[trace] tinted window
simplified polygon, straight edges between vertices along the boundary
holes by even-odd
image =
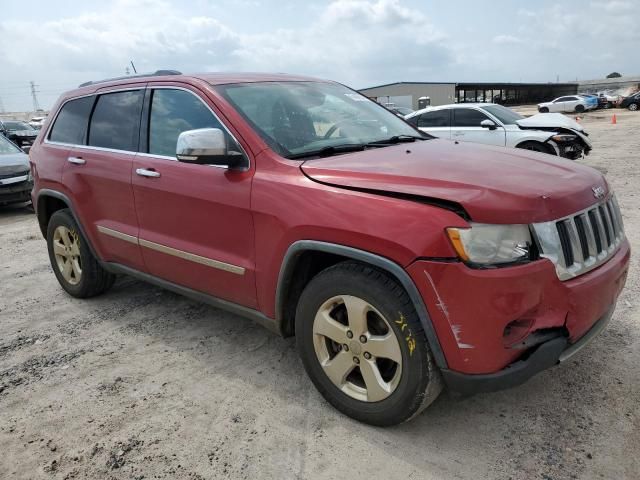
[[[446,110],[441,110],[426,112],[420,115],[417,122],[417,127],[450,127],[450,110]]]
[[[91,121],[89,131],[89,145],[93,146],[130,151],[137,151],[140,117],[143,95],[142,90],[104,94],[99,96]]]
[[[576,98],[574,97],[561,97],[554,101],[554,103],[566,102],[576,100]]]
[[[89,116],[94,102],[94,97],[90,96],[68,101],[62,108],[55,121],[49,137],[51,141],[74,144],[85,144]]]
[[[177,140],[180,133],[184,131],[202,128],[219,128],[225,130],[217,119],[203,102],[193,94],[184,90],[162,89],[156,89],[153,93],[150,116],[149,135],[149,153],[166,156],[175,157]]]
[[[511,125],[515,125],[517,121],[525,118],[525,117],[510,109],[499,105],[488,105],[480,107],[492,114],[500,121],[504,124]]]
[[[454,126],[459,127],[481,127],[480,123],[484,120],[486,120],[489,118],[484,114],[477,110],[466,108],[461,108],[457,109],[454,109]]]

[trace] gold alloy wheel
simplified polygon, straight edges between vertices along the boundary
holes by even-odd
[[[392,394],[398,386],[402,371],[402,354],[398,340],[387,319],[372,305],[360,298],[348,295],[339,295],[329,299],[320,307],[314,319],[313,328],[313,340],[316,356],[327,377],[343,392],[354,399],[367,402],[375,402],[383,400]]]
[[[80,253],[79,238],[76,232],[64,226],[59,226],[55,229],[52,242],[54,254],[57,266],[65,281],[72,285],[76,285],[81,281],[82,269]]]

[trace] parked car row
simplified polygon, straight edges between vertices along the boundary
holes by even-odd
[[[14,120],[0,120],[0,133],[15,144],[26,151],[30,148],[39,132],[26,122]]]
[[[430,107],[414,112],[404,118],[422,131],[437,137],[469,142],[527,149],[573,159],[579,158],[584,154],[588,154],[592,147],[588,135],[580,124],[561,114],[540,114],[527,118],[502,105],[485,103],[469,104],[465,103]]]
[[[640,109],[640,91],[633,94],[624,98],[618,95],[609,95],[601,92],[599,95],[585,94],[581,94],[559,97],[549,102],[544,102],[537,105],[539,113],[559,112],[564,113],[581,113],[598,108],[611,108],[616,106],[634,111]]]

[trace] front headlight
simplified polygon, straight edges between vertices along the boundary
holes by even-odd
[[[570,142],[574,141],[578,138],[576,135],[568,134],[557,134],[559,135],[554,135],[550,138],[553,140],[560,143],[565,142]]]
[[[531,259],[532,240],[528,225],[502,225],[471,223],[471,228],[448,228],[447,233],[459,257],[465,262],[482,265],[492,265],[510,263]]]

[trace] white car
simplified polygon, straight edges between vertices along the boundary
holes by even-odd
[[[539,114],[526,118],[514,111],[497,104],[485,103],[465,103],[431,107],[417,111],[405,117],[405,120],[425,132],[437,137],[453,140],[527,149],[573,159],[579,158],[584,154],[588,154],[592,147],[588,135],[580,124],[561,114]]]
[[[559,97],[550,102],[541,103],[537,105],[538,111],[542,113],[554,112],[559,113],[580,113],[597,107],[597,101],[595,105],[586,97],[578,95],[573,95],[571,96],[565,96]]]

